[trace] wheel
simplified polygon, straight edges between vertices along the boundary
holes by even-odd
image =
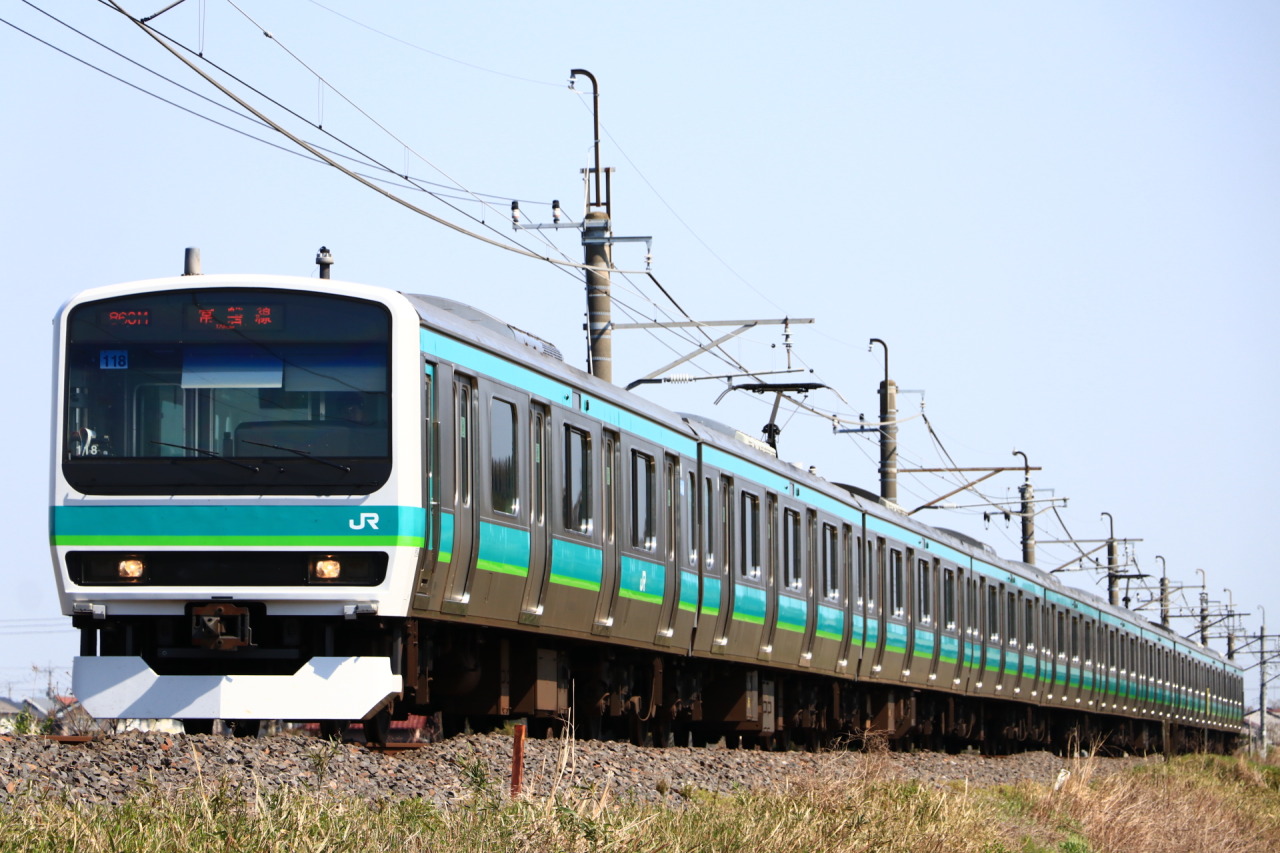
[[[341,741],[346,727],[346,722],[341,720],[321,720],[319,724],[321,737],[327,740]]]
[[[389,738],[391,716],[389,709],[384,708],[363,722],[366,742],[371,745],[385,746]]]
[[[201,734],[205,735],[212,734],[214,722],[214,719],[185,719],[181,721],[185,733],[190,735]]]
[[[237,738],[254,738],[258,736],[261,728],[262,720],[234,720],[227,723],[232,735]]]

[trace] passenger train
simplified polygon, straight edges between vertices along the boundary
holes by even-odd
[[[327,730],[361,719],[371,740],[385,740],[389,720],[410,713],[438,714],[446,732],[520,717],[547,731],[572,721],[580,735],[674,742],[777,745],[879,735],[896,744],[1000,750],[1104,742],[1126,750],[1229,748],[1242,729],[1243,688],[1241,668],[1212,651],[962,535],[922,524],[870,492],[823,479],[782,460],[770,446],[715,422],[669,411],[566,364],[548,342],[455,301],[336,281],[259,275],[190,275],[91,289],[71,299],[57,315],[50,531],[61,606],[82,636],[73,676],[75,696],[98,718],[179,718],[197,732],[219,719],[249,731],[262,719],[321,721]]]

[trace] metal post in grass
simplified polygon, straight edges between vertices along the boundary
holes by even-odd
[[[522,788],[524,746],[527,728],[526,724],[518,724],[514,726],[512,760],[511,783],[510,791],[513,798],[520,795]]]

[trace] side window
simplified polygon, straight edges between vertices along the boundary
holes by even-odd
[[[954,631],[957,626],[956,591],[956,573],[954,569],[945,568],[943,575],[943,612],[944,628]]]
[[[742,577],[759,578],[761,574],[760,543],[760,502],[757,496],[744,491],[740,497],[740,573]]]
[[[656,551],[655,462],[652,456],[632,450],[631,479],[631,545],[636,548],[648,551]]]
[[[593,531],[591,466],[591,437],[587,432],[571,426],[565,426],[564,476],[564,519],[566,529],[589,536]]]
[[[697,565],[699,550],[699,546],[696,527],[697,515],[697,481],[695,473],[689,472],[686,480],[681,481],[681,504],[682,534],[689,566],[693,567]]]
[[[533,463],[532,504],[534,522],[540,524],[544,522],[545,510],[544,501],[547,490],[546,477],[546,456],[544,448],[544,413],[538,412],[532,416],[530,427]]]
[[[490,495],[493,512],[516,516],[518,510],[518,472],[516,452],[517,420],[514,404],[495,398],[490,403]]]
[[[1017,598],[1015,593],[1009,592],[1006,599],[1006,638],[1007,644],[1011,647],[1016,647],[1018,634],[1017,629],[1018,610],[1017,603]]]
[[[980,602],[977,579],[971,576],[967,579],[965,603],[966,622],[965,631],[966,635],[980,636],[981,632],[979,618],[979,606]]]
[[[1036,612],[1035,601],[1032,599],[1024,599],[1024,628],[1026,648],[1033,653],[1036,648]]]
[[[888,586],[888,602],[891,614],[900,617],[905,614],[905,578],[902,552],[895,549],[890,549],[890,556]]]
[[[793,589],[801,588],[803,580],[803,571],[802,566],[803,544],[799,514],[796,510],[786,509],[783,514],[783,575],[787,586]]]
[[[821,540],[821,555],[824,598],[834,601],[840,599],[840,578],[841,566],[838,531],[834,525],[824,523],[822,527]]]
[[[865,594],[868,611],[876,611],[876,603],[879,599],[884,574],[886,557],[886,547],[885,540],[877,538],[874,554],[868,553],[868,561],[874,559],[874,562],[869,562],[866,579]]]
[[[918,618],[921,624],[932,624],[933,620],[932,579],[933,575],[931,563],[925,559],[919,559],[917,563],[916,592]]]
[[[986,585],[986,633],[989,641],[998,642],[1000,638],[999,603],[999,589],[994,585]]]
[[[471,390],[469,386],[458,381],[455,385],[455,407],[457,422],[456,428],[457,490],[458,502],[462,505],[470,505],[471,499],[472,434],[471,425]]]
[[[705,492],[703,502],[703,535],[706,551],[704,568],[709,574],[716,566],[716,555],[715,542],[717,528],[715,524],[716,514],[716,489],[714,480],[708,476],[705,480]]]

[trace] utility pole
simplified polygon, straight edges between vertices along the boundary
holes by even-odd
[[[1034,524],[1034,491],[1029,479],[1030,469],[1028,458],[1025,453],[1015,450],[1012,454],[1022,456],[1024,464],[1024,483],[1019,488],[1021,503],[1020,511],[1022,536],[1022,561],[1029,565],[1035,565],[1035,552],[1036,548]]]
[[[1119,605],[1118,582],[1118,570],[1116,544],[1114,533],[1114,522],[1110,513],[1104,511],[1101,515],[1107,517],[1110,525],[1109,530],[1109,536],[1107,540],[1107,583],[1109,603],[1114,606]]]
[[[1160,561],[1162,571],[1159,588],[1160,590],[1159,598],[1160,602],[1160,623],[1163,628],[1170,629],[1169,587],[1165,559],[1163,556],[1158,555],[1154,558]]]
[[[1207,592],[1202,591],[1199,595],[1200,608],[1199,611],[1199,623],[1200,643],[1202,647],[1207,647],[1208,641],[1208,609],[1209,597]]]
[[[896,406],[897,386],[889,377],[889,358],[887,345],[882,339],[874,338],[869,341],[869,347],[878,343],[884,348],[884,379],[879,387],[880,407],[879,417],[880,425],[880,462],[881,496],[885,501],[897,504],[897,441]]]
[[[1267,691],[1268,673],[1267,669],[1268,657],[1266,646],[1267,637],[1265,621],[1265,610],[1262,610],[1263,619],[1259,634],[1260,652],[1260,697],[1259,701],[1260,725],[1260,736],[1261,756],[1265,759],[1268,753],[1268,741],[1267,724],[1268,720],[1267,697]]]
[[[593,122],[593,164],[588,175],[588,208],[583,221],[582,241],[584,252],[584,262],[587,266],[586,277],[589,347],[589,373],[601,379],[612,383],[611,310],[610,276],[611,256],[609,233],[611,226],[609,193],[602,193],[602,170],[600,161],[599,90],[595,76],[585,69],[572,69],[571,80],[579,75],[588,79],[592,86]]]

